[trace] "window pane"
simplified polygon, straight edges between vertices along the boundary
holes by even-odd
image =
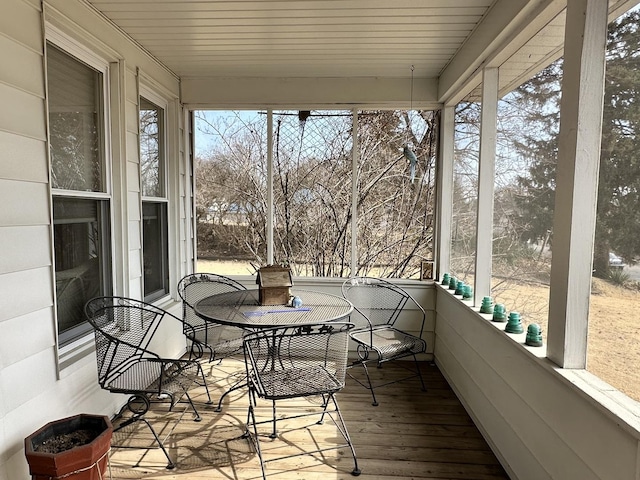
[[[549,304],[551,257],[551,234],[554,210],[561,80],[562,76],[562,62],[556,62],[500,100],[498,106],[498,135],[495,184],[492,273],[492,294],[494,302],[504,304],[507,312],[517,311],[521,316],[525,328],[536,322],[542,329],[543,340],[546,338]]]
[[[146,301],[151,301],[168,293],[169,287],[167,227],[167,207],[166,203],[143,202],[142,206],[143,212],[143,256],[144,278],[144,293]]]
[[[248,111],[200,111],[195,114],[195,164],[198,270],[220,273],[224,275],[245,275],[254,273],[254,265],[260,266],[266,264],[267,152],[267,117],[264,112]]]
[[[84,191],[105,191],[103,178],[104,172],[104,165],[101,153],[102,149],[102,74],[82,63],[48,43],[47,49],[48,100],[49,112],[50,146],[52,167],[51,182],[53,188]]]
[[[435,112],[425,111],[373,111],[361,113],[359,117],[359,159],[358,170],[357,217],[358,231],[357,244],[358,258],[356,274],[400,278],[420,278],[422,261],[432,260],[433,234],[433,219],[437,118]]]
[[[348,111],[284,111],[274,113],[273,151],[275,221],[274,246],[274,255],[276,262],[290,265],[295,276],[348,276],[350,257],[350,232],[352,141],[352,114]]]
[[[480,123],[481,104],[473,101],[463,101],[456,106],[455,119],[455,134],[453,210],[451,241],[451,259],[450,272],[457,280],[461,280],[470,285],[474,285],[476,238],[479,159]]]
[[[589,310],[587,369],[636,401],[640,401],[640,332],[637,315],[640,305],[639,287],[640,277],[640,237],[637,232],[640,221],[640,171],[637,154],[640,149],[640,106],[637,101],[640,96],[640,78],[637,67],[637,60],[640,56],[640,46],[638,42],[638,25],[640,21],[640,12],[637,6],[609,25],[607,48],[604,105],[596,219],[592,286]]]
[[[53,202],[54,226],[54,242],[58,330],[61,343],[66,343],[90,330],[85,318],[83,309],[86,302],[95,296],[111,294],[111,257],[109,243],[109,222],[108,201],[54,197]]]
[[[143,98],[140,98],[140,160],[142,195],[150,197],[164,197],[164,110]]]

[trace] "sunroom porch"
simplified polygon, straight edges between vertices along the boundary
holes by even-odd
[[[148,2],[64,0],[6,0],[0,5],[1,57],[6,68],[0,70],[0,146],[1,245],[6,253],[0,261],[1,310],[0,321],[0,480],[28,479],[22,439],[48,420],[82,412],[113,414],[123,403],[97,388],[92,338],[89,331],[62,332],[56,287],[61,248],[55,229],[67,219],[55,208],[66,203],[105,207],[111,269],[106,276],[113,294],[145,298],[143,235],[146,203],[167,213],[168,291],[154,301],[178,314],[177,280],[197,267],[191,112],[208,109],[289,109],[299,111],[322,109],[432,109],[441,111],[433,256],[436,281],[400,280],[428,311],[427,361],[433,361],[511,479],[630,479],[640,477],[638,408],[635,402],[585,370],[587,324],[602,97],[602,69],[606,24],[638,2],[590,0],[554,1],[473,0],[422,5],[411,1],[390,7],[384,2],[349,1],[334,11],[335,2],[264,2],[243,2],[239,13],[226,2]],[[562,169],[558,172],[556,212],[547,346],[540,348],[524,346],[524,334],[508,334],[478,310],[483,296],[491,294],[492,184],[497,98],[563,52],[566,58],[560,148]],[[101,185],[83,188],[60,185],[50,151],[51,117],[61,105],[50,102],[56,95],[87,92],[61,80],[66,89],[51,89],[60,71],[47,72],[54,50],[89,75],[83,85],[99,84],[92,97],[100,97],[97,125],[105,131],[98,148],[104,159]],[[483,104],[478,197],[474,297],[464,301],[437,282],[451,268],[454,106],[466,97]],[[142,98],[164,112],[166,144],[166,190],[154,196],[141,185],[139,112],[147,105]],[[295,278],[298,287],[339,294],[340,278]],[[180,332],[167,332],[164,345],[169,354],[181,355],[187,346]],[[321,53],[315,46],[322,36],[331,40]],[[244,36],[233,46],[233,33],[242,26]],[[282,18],[299,20],[289,30]],[[349,48],[343,42],[359,31]],[[431,416],[415,407],[422,421]],[[80,212],[98,217],[97,208]],[[256,279],[240,278],[248,287]],[[416,37],[426,45],[417,49]],[[367,412],[376,410],[364,401]]]

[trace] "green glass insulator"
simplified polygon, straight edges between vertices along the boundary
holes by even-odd
[[[517,334],[525,332],[524,331],[519,313],[514,311],[510,313],[505,328],[505,332],[509,333],[513,333]]]

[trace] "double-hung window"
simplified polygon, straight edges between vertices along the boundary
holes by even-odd
[[[95,59],[81,59],[83,52],[73,52],[79,56],[73,56],[52,43],[46,43],[49,126],[50,174],[53,214],[53,230],[57,320],[59,345],[67,345],[90,331],[83,312],[84,305],[91,297],[112,294],[110,215],[110,197],[106,156],[105,83],[108,64],[96,65]]]
[[[169,293],[168,242],[168,216],[166,188],[166,174],[165,109],[144,97],[140,97],[139,122],[140,165],[142,197],[143,245],[143,266],[144,296],[146,301],[153,301]]]

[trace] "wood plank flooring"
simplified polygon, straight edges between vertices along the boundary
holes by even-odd
[[[357,454],[362,480],[458,479],[471,480],[509,479],[503,469],[435,365],[424,362],[421,366],[428,391],[423,393],[416,378],[382,388],[376,392],[380,406],[372,407],[370,393],[351,379],[337,398]],[[107,477],[115,480],[128,479],[162,480],[213,479],[243,480],[262,479],[259,461],[249,440],[242,438],[247,414],[248,399],[245,388],[235,391],[227,399],[220,414],[214,411],[214,406],[206,405],[205,388],[196,387],[191,394],[202,417],[202,422],[194,422],[192,410],[181,403],[170,413],[165,403],[154,403],[147,417],[162,438],[177,467],[172,470],[166,469],[167,462],[160,449],[154,447],[149,429],[141,422],[115,433]],[[352,480],[353,461],[348,447],[312,455],[305,455],[267,463],[267,475],[270,480]],[[314,424],[316,417],[278,422],[279,438],[274,440],[261,436],[261,445],[265,458],[297,453],[305,449],[334,445],[342,439],[332,422],[327,421],[320,425]],[[212,398],[216,402],[223,391],[240,378],[244,370],[243,362],[228,358],[220,365],[213,367],[203,363]],[[317,398],[285,401],[278,409],[279,415],[302,411],[312,411],[319,403]],[[406,375],[405,369],[389,363],[382,369],[370,369],[379,382]],[[266,419],[271,417],[271,403],[261,402],[258,414]],[[353,375],[361,375],[361,369],[352,369]]]

